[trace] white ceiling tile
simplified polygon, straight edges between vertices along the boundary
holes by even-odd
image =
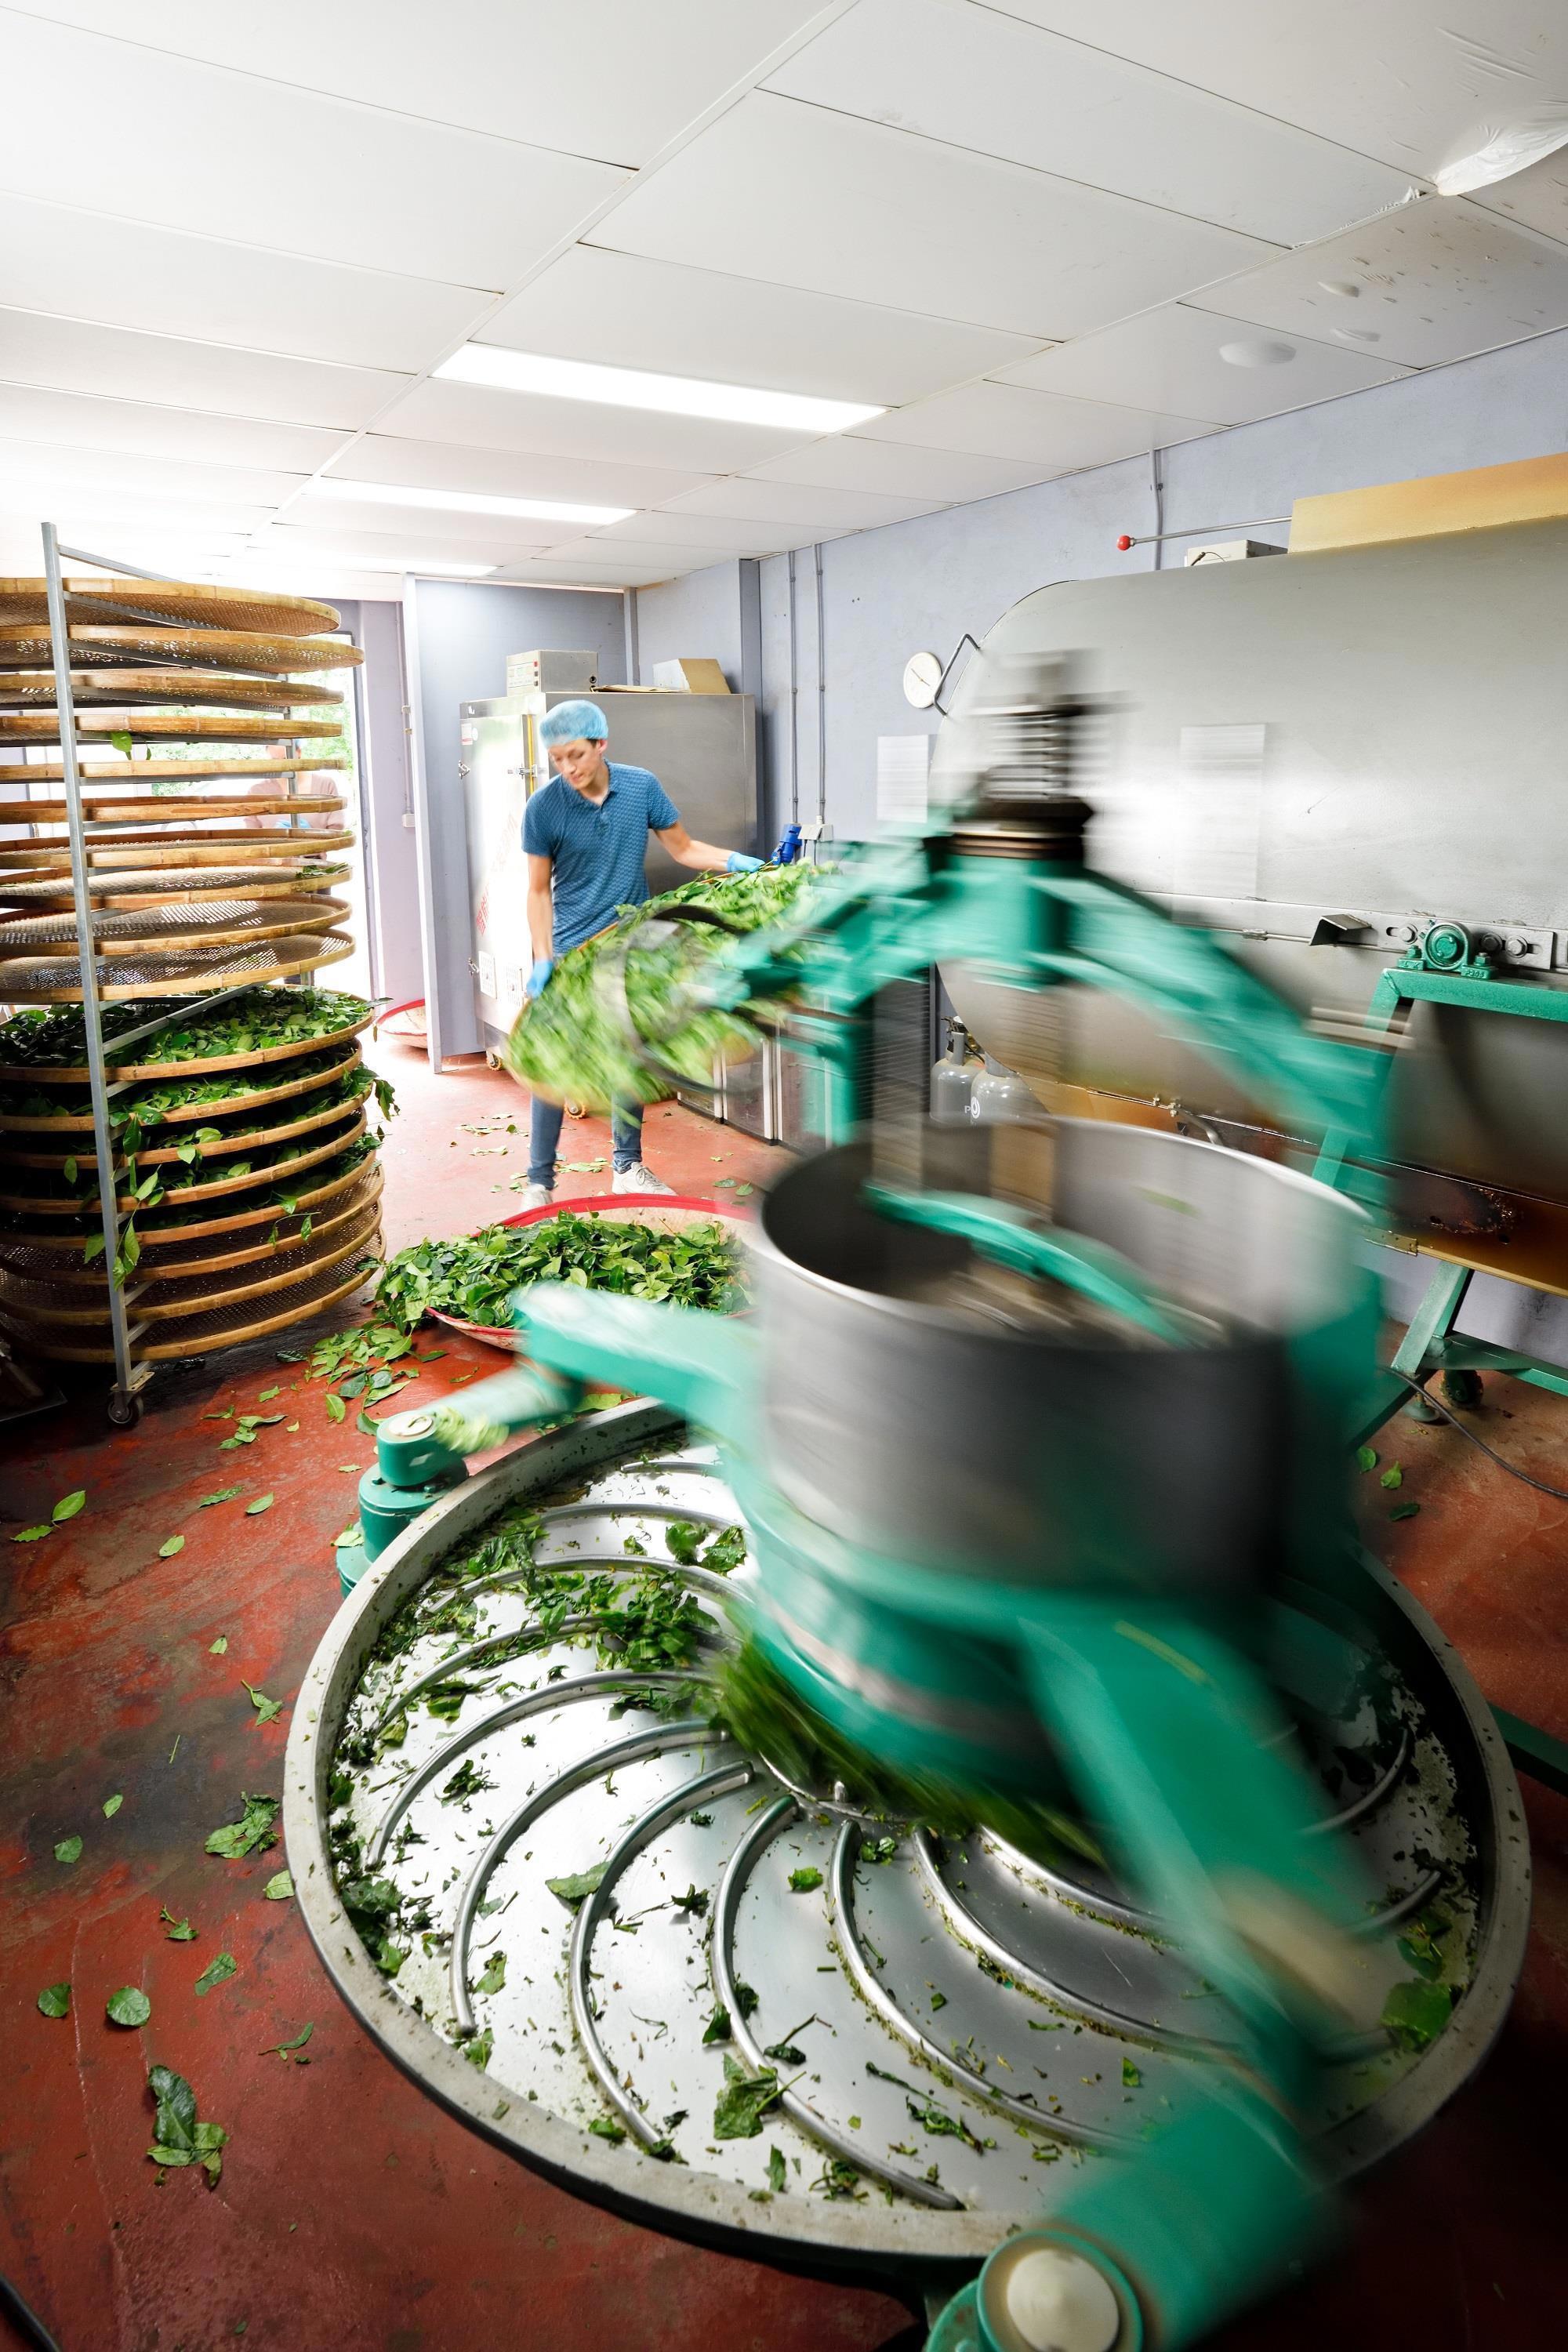
[[[1223,425],[1240,424],[1384,383],[1409,371],[1346,348],[1304,340],[1289,343],[1259,338],[1256,325],[1174,303],[1051,350],[1006,372],[1003,381],[1056,394],[1131,407],[1146,399],[1163,410]],[[1269,350],[1295,354],[1274,364],[1230,364],[1220,354],[1226,344],[1249,345],[1255,353]]]
[[[610,565],[560,562],[552,555],[500,569],[490,584],[502,585],[531,584],[593,587],[609,592],[655,585],[705,567],[713,561],[711,551],[691,552],[679,563],[634,562],[630,550],[626,561]]]
[[[756,464],[797,444],[803,436],[770,429],[497,390],[445,381],[417,384],[379,424],[382,433],[542,455],[591,457],[616,463],[717,474]]]
[[[1477,191],[1469,199],[1475,205],[1568,245],[1568,152],[1560,152],[1499,184]]]
[[[313,489],[307,489],[284,510],[286,522],[332,539],[344,532],[371,532],[384,539],[437,538],[455,546],[459,544],[479,555],[493,548],[550,546],[582,534],[582,520],[547,520],[526,517],[444,511],[416,505],[391,506],[349,502]]]
[[[753,554],[772,551],[772,533],[784,527],[764,521],[755,522],[723,513],[697,512],[673,506],[645,509],[594,535],[617,546],[640,542],[668,543],[675,540],[693,548],[707,547],[715,562],[727,554]],[[788,543],[798,543],[800,532],[785,530]],[[770,542],[765,550],[759,541]]]
[[[17,386],[0,380],[0,438],[233,464],[303,474],[313,470],[344,446],[343,434],[298,425],[281,425],[123,400]],[[5,354],[0,350],[0,379],[4,378]]]
[[[1195,307],[1415,367],[1442,363],[1568,324],[1568,250],[1459,199],[1432,198],[1306,251],[1290,254],[1193,300]]]
[[[944,446],[1030,461],[1053,473],[1108,463],[1152,448],[1197,437],[1214,429],[1203,421],[1056,396],[1011,385],[983,382],[872,421],[863,428],[866,436],[906,441],[923,447]]]
[[[896,522],[941,509],[947,502],[940,498],[900,499],[846,488],[832,488],[740,476],[725,478],[668,502],[660,511],[668,516],[692,519],[722,520],[738,530],[761,521],[856,530]]]
[[[253,551],[258,561],[271,564],[330,560],[373,570],[404,569],[411,561],[438,565],[444,559],[493,567],[513,559],[526,560],[538,551],[536,542],[521,535],[510,546],[476,544],[460,534],[441,530],[434,519],[426,517],[421,529],[387,532],[355,529],[346,517],[330,524],[319,517],[308,524],[293,522],[291,510],[258,536]]]
[[[1050,469],[1037,465],[841,435],[822,439],[749,469],[746,478],[866,491],[890,497],[948,502],[980,500],[1036,483]]]
[[[247,72],[190,62],[125,39],[110,38],[6,11],[0,22],[0,58],[6,87],[6,131],[0,147],[0,185],[20,194],[50,195],[61,189],[59,97],[69,92],[68,191],[74,204],[110,215],[331,261],[504,290],[625,182],[620,170],[520,143],[521,121],[504,140],[312,93]],[[134,140],[134,167],[127,169],[126,127],[141,124],[153,133]]]
[[[352,268],[132,223],[51,204],[0,194],[0,304],[298,357],[412,373],[435,362],[478,321],[489,299],[469,290],[386,272]]]
[[[68,488],[100,494],[167,499],[185,504],[221,503],[274,506],[300,488],[305,478],[301,473],[221,465],[186,464],[166,457],[86,447],[63,447],[17,440],[0,440],[0,481],[10,487],[37,484],[54,491]]]
[[[1568,12],[1538,0],[1313,0],[1310,6],[1262,5],[1256,0],[989,0],[987,5],[1296,124],[1405,171],[1429,177],[1444,163],[1473,151],[1488,127],[1531,116],[1568,93]]]
[[[409,379],[389,372],[337,366],[13,309],[0,313],[0,376],[11,382],[72,392],[196,407],[226,415],[349,430],[363,427]]]
[[[640,165],[707,108],[763,68],[773,53],[822,12],[822,0],[581,0],[574,8],[552,0],[460,0],[441,9],[415,0],[268,0],[265,18],[268,70],[282,82],[332,92],[416,116],[534,141],[546,148]],[[258,21],[247,10],[213,7],[208,0],[138,0],[135,37],[153,47],[254,71],[258,66]],[[106,32],[124,31],[123,0],[49,0],[49,16]]]
[[[578,244],[486,323],[479,340],[535,352],[856,402],[894,405],[1024,358],[1036,347],[1033,339],[646,257]]]
[[[710,474],[670,467],[619,465],[590,457],[550,456],[400,437],[381,432],[359,436],[327,470],[329,477],[434,488],[637,506],[651,505],[697,488],[714,478]]]
[[[637,569],[659,571],[701,568],[731,561],[738,551],[723,551],[706,544],[685,542],[673,529],[667,541],[627,540],[623,541],[609,533],[584,534],[570,541],[564,541],[551,551],[551,561],[559,556],[563,562],[618,565],[624,552],[626,562]]]
[[[1259,241],[1059,179],[768,93],[752,93],[695,138],[655,175],[637,184],[589,236],[590,243],[941,317],[952,316],[1043,341],[1071,336],[1243,268],[1269,250]]]
[[[1326,235],[1404,199],[1410,176],[1226,100],[984,8],[952,5],[950,0],[863,0],[799,52],[766,85],[785,94],[1285,244]]]

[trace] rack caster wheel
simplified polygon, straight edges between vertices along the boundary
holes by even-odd
[[[131,1428],[140,1423],[143,1416],[144,1401],[139,1393],[128,1398],[112,1394],[106,1407],[106,1415],[110,1425],[117,1428]]]
[[[1482,1374],[1473,1370],[1462,1369],[1445,1371],[1441,1377],[1442,1392],[1447,1404],[1456,1409],[1473,1410],[1481,1403],[1484,1392]]]
[[[487,1050],[485,1056],[487,1066],[491,1071],[499,1070],[501,1066],[500,1055],[496,1052],[491,1050]]]

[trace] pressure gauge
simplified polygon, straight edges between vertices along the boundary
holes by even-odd
[[[931,651],[920,651],[911,656],[906,665],[903,675],[903,690],[907,700],[916,709],[928,709],[934,703],[942,677],[943,665],[939,655]]]

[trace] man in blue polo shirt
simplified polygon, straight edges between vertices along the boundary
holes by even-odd
[[[528,866],[528,921],[534,959],[524,998],[535,996],[550,977],[555,957],[605,929],[621,906],[642,903],[649,896],[643,868],[648,834],[655,834],[676,863],[698,871],[752,871],[762,860],[691,838],[658,778],[647,769],[606,761],[607,724],[601,708],[585,698],[557,704],[539,729],[557,773],[527,802],[522,832]],[[655,1177],[641,1160],[641,1106],[615,1106],[612,1121],[615,1192],[669,1194],[673,1189]],[[523,1207],[543,1207],[552,1195],[563,1108],[535,1097],[532,1103],[531,1161]]]

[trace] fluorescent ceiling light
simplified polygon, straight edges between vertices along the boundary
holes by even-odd
[[[603,527],[627,519],[636,509],[616,507],[399,486],[321,477],[311,487],[314,493],[350,501],[425,508],[458,512],[515,517]]]
[[[523,352],[499,346],[469,342],[434,371],[436,378],[593,403],[773,427],[818,436],[842,431],[885,413],[883,407],[619,368]]]

